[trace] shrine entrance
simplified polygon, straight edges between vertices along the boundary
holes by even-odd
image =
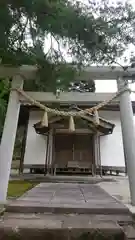
[[[57,174],[58,173],[66,173],[64,172],[71,173],[92,173],[95,164],[94,157],[94,138],[92,134],[80,134],[76,133],[72,134],[66,134],[61,133],[63,134],[55,134],[54,137],[54,144],[55,152],[53,161],[56,169]]]

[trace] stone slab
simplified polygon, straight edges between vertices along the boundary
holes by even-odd
[[[104,236],[106,240],[115,239],[116,236],[119,240],[124,239],[124,233],[121,227],[113,219],[113,221],[109,218],[107,222],[105,218],[101,219],[96,219],[91,215],[64,215],[42,214],[16,214],[6,213],[0,222],[0,240],[4,240],[17,239],[31,240],[36,239],[40,237],[40,239],[61,240],[85,239],[86,240],[93,239],[94,234]]]
[[[129,214],[129,209],[120,202],[115,199],[98,186],[91,184],[87,185],[87,184],[55,183],[41,183],[31,190],[26,193],[20,198],[12,202],[7,205],[7,211],[13,212],[36,213],[42,213],[46,212],[55,213],[71,213],[88,214],[86,213],[93,214]]]
[[[123,208],[114,209],[109,207],[105,209],[104,208],[103,206],[98,206],[92,207],[87,208],[81,205],[74,207],[71,205],[64,205],[60,204],[56,206],[56,204],[52,205],[42,205],[40,202],[39,204],[32,205],[34,204],[28,205],[21,204],[17,205],[11,205],[7,206],[6,211],[10,212],[21,213],[44,213],[67,214],[73,213],[84,214],[105,214],[120,214],[118,215],[122,214],[124,215],[130,213],[126,211],[124,210],[123,212]]]
[[[13,213],[5,212],[3,218],[2,216],[2,220],[12,219],[36,219],[44,219],[44,218],[53,220],[57,219],[64,222],[67,218],[70,223],[71,219],[73,221],[82,221],[82,223],[85,219],[88,221],[102,221],[107,222],[112,220],[112,218],[114,222],[118,222],[120,225],[127,224],[125,225],[130,225],[133,221],[131,216],[127,215],[108,215],[102,214],[98,215],[94,214],[95,215],[91,214],[57,214],[47,213],[43,214],[37,213],[39,214],[33,213]]]
[[[74,228],[70,229],[60,229],[54,228],[50,229],[46,228],[24,228],[14,229],[12,228],[0,229],[0,240],[9,240],[13,239],[24,240],[34,240],[38,239],[45,240],[43,239],[56,240],[79,240],[77,239],[84,240],[82,239],[89,240],[94,240],[98,239],[107,240],[116,240],[116,239],[120,240],[124,240],[125,236],[124,232],[120,229],[115,229],[114,226],[108,226],[108,228],[102,228],[101,224],[99,229],[97,231],[97,228],[96,223],[95,225],[88,228],[83,229],[77,228],[79,229]]]

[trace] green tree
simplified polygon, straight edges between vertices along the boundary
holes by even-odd
[[[114,4],[109,1],[105,0],[100,1],[92,0],[86,5],[78,1],[60,0],[1,0],[0,7],[0,56],[1,64],[10,64],[14,65],[29,64],[35,64],[38,66],[39,72],[37,79],[26,83],[25,89],[36,89],[47,91],[56,91],[57,86],[64,90],[65,89],[69,88],[70,81],[76,77],[76,69],[72,66],[77,66],[77,70],[81,70],[84,65],[98,64],[102,64],[106,63],[111,64],[117,61],[129,44],[134,42],[135,13],[132,9],[131,5],[127,3],[118,2]],[[5,104],[2,97],[1,103],[2,109]],[[67,65],[67,54],[70,59]],[[93,81],[91,86],[88,87],[93,89]],[[54,41],[56,46],[58,47],[54,47]]]
[[[118,59],[123,53],[128,44],[134,41],[134,32],[135,14],[130,4],[120,2],[113,4],[106,0],[99,1],[93,0],[86,5],[77,1],[61,0],[19,0],[3,0],[0,7],[0,32],[1,36],[0,41],[0,49],[1,63],[22,64],[38,64],[41,75],[40,73],[40,79],[37,79],[36,86],[41,82],[45,89],[46,90],[55,88],[57,81],[60,77],[62,85],[66,85],[69,80],[68,73],[70,77],[75,74],[71,66],[77,64],[78,68],[84,65],[94,63],[112,63]],[[66,48],[68,54],[71,58],[70,67],[69,67],[63,53],[63,48]],[[48,36],[50,43],[47,42],[46,45],[50,45],[47,52],[43,50],[49,46],[45,46],[45,40]],[[57,44],[57,50],[53,45],[54,40]]]
[[[6,110],[8,101],[9,93],[10,85],[10,81],[8,79],[4,80],[6,79],[0,81],[0,139],[1,137],[3,126],[4,121],[5,117]]]

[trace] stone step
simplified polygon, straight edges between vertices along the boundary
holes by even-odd
[[[24,240],[42,239],[57,240],[90,240],[88,239],[95,240],[99,240],[103,239],[110,240],[125,240],[125,234],[122,227],[114,220],[112,220],[106,216],[102,216],[84,215],[79,215],[75,214],[67,215],[43,214],[17,214],[5,213],[3,217],[0,221],[0,239],[5,240],[9,240],[13,239]]]
[[[135,228],[131,225],[125,225],[127,226],[123,226],[123,228],[126,238],[126,240],[135,240]]]
[[[102,182],[116,182],[116,179],[114,177],[110,176],[103,177],[97,176],[65,176],[66,175],[59,176],[55,176],[49,175],[45,176],[42,174],[35,174],[37,175],[31,174],[23,174],[19,176],[13,175],[10,176],[11,180],[26,180],[35,181],[41,183],[39,182],[54,183],[81,183],[90,184],[94,184]]]
[[[109,204],[105,206],[105,204],[97,204],[97,202],[93,203],[91,202],[87,204],[84,205],[80,203],[81,204],[77,204],[53,203],[45,203],[38,201],[39,202],[34,201],[20,200],[16,200],[6,206],[6,210],[7,212],[22,213],[49,213],[70,214],[74,213],[81,214],[103,214],[122,215],[127,215],[129,214],[129,210],[121,204],[114,205],[109,202]]]

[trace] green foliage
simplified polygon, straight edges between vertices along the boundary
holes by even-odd
[[[7,105],[9,94],[10,85],[10,81],[7,79],[8,80],[3,79],[5,80],[0,80],[0,135],[1,137],[3,127],[3,123],[4,123],[5,116]]]
[[[110,3],[106,0],[101,1],[103,2],[92,0],[86,5],[78,1],[60,0],[22,0],[19,1],[15,0],[6,0],[1,2],[0,11],[0,31],[1,35],[0,44],[0,54],[2,63],[18,64],[35,64],[39,66],[40,76],[34,84],[36,88],[39,87],[39,91],[43,86],[43,90],[56,89],[57,81],[58,78],[62,78],[61,84],[67,87],[67,78],[70,82],[71,71],[73,73],[72,78],[73,80],[74,74],[71,65],[75,63],[79,67],[87,64],[96,63],[113,63],[123,52],[129,43],[134,42],[134,32],[135,14],[130,4],[119,2],[116,4]],[[66,58],[64,55],[64,49],[70,57],[70,68],[67,64]],[[44,40],[50,35],[49,42]],[[54,47],[54,40],[57,47]]]
[[[25,82],[24,89],[28,90],[43,91],[48,91],[53,92],[55,93],[57,88],[59,88],[63,90],[65,90],[68,88],[69,84],[69,82],[73,80],[75,78],[76,74],[76,70],[71,66],[69,66],[66,64],[54,63],[56,64],[49,63],[46,61],[44,61],[42,65],[42,62],[39,67],[38,74],[37,78],[32,81],[29,81]]]
[[[34,64],[38,66],[39,70],[36,80],[34,80],[25,84],[25,89],[31,90],[56,91],[57,88],[64,90],[69,87],[69,83],[73,81],[76,76],[76,72],[73,67],[75,64],[80,71],[84,65],[91,65],[92,63],[101,64],[107,63],[110,64],[116,62],[130,43],[134,44],[135,14],[130,4],[121,2],[114,3],[114,4],[107,0],[98,1],[92,0],[86,5],[79,1],[61,0],[0,0],[0,60],[1,64],[10,64],[14,65],[29,64]],[[0,100],[0,129],[2,125],[7,102],[3,94],[3,87],[0,85],[0,91],[1,95]],[[89,87],[94,90],[93,84]],[[69,59],[67,62],[67,55]]]

